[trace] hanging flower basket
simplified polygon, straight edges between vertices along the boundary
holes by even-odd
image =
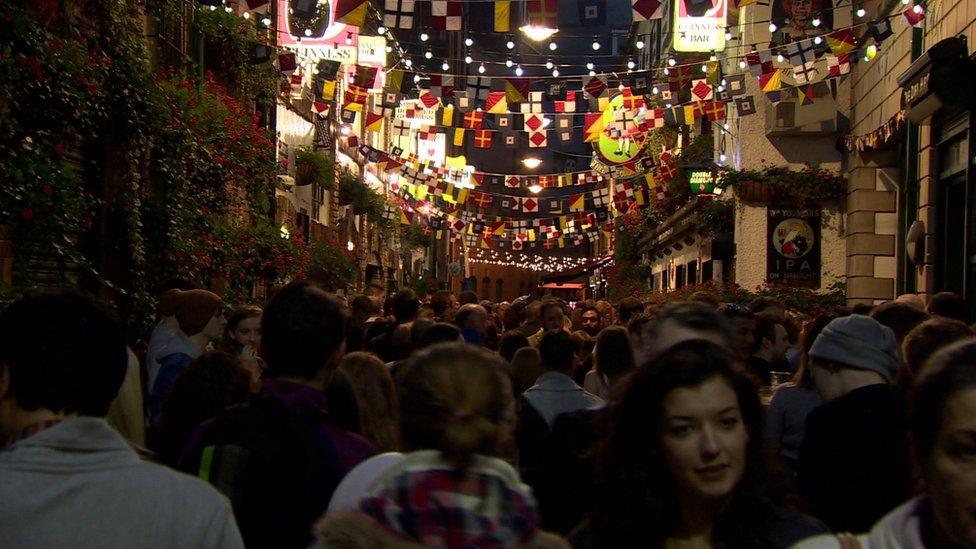
[[[800,170],[793,170],[784,166],[769,166],[761,170],[726,171],[723,175],[720,185],[725,188],[732,187],[735,191],[737,197],[744,202],[760,204],[783,203],[812,206],[821,204],[826,201],[840,199],[846,195],[847,189],[844,177],[817,166],[807,166]]]

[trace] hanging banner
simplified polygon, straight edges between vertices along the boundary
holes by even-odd
[[[675,0],[674,34],[673,47],[676,52],[702,52],[719,51],[725,49],[725,31],[727,23],[727,0]]]
[[[814,209],[797,209],[769,207],[767,211],[767,282],[771,284],[787,284],[819,289],[821,268],[821,211]]]

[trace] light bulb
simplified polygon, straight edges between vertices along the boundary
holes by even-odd
[[[873,59],[875,58],[878,52],[878,49],[876,44],[872,44],[867,47],[867,51],[866,53],[868,60]]]
[[[863,8],[858,8],[856,12],[857,17],[861,18],[865,17],[866,13],[866,10],[862,7]]]
[[[592,77],[592,76],[596,76],[596,75],[595,71],[591,70],[592,71],[589,71],[588,75]]]
[[[413,59],[408,58],[404,61],[404,62],[407,67],[411,67],[413,63],[412,60]]]
[[[666,66],[663,70],[663,74],[665,75],[669,75],[670,72],[668,68]]]
[[[225,7],[225,11],[226,13],[230,13],[234,10],[229,6],[226,6],[228,7]]]
[[[725,88],[724,85],[720,85],[718,86],[717,86],[716,90],[720,92],[724,91]]]
[[[552,76],[554,77],[558,77],[560,73],[559,72],[558,68],[554,68],[552,72]]]
[[[709,60],[713,62],[718,60],[717,56],[715,54],[711,54]]]
[[[242,15],[242,17],[246,20],[250,18],[250,12],[245,11]]]
[[[473,60],[470,54],[469,54],[465,56],[464,60],[466,64],[468,64],[472,63]]]
[[[506,46],[509,50],[514,49],[515,45],[514,41],[511,39],[510,39],[506,42]]]
[[[618,85],[618,90],[622,92],[623,91],[625,87],[623,83],[622,83]]]
[[[816,36],[814,39],[814,43],[817,45],[819,45],[823,42],[823,38],[820,36]]]
[[[728,123],[729,122],[725,122],[724,124],[723,122],[723,130],[724,130],[728,131],[730,127]]]
[[[669,102],[665,104],[666,109],[667,108],[671,108],[672,106],[673,105]]]
[[[656,86],[654,86],[651,91],[652,91],[652,94],[657,95],[659,92],[660,91],[658,87]]]
[[[635,44],[635,47],[640,50],[641,49],[643,49],[645,45],[644,41],[640,39],[638,39]]]
[[[776,24],[772,22],[771,22],[768,27],[770,33],[774,33],[776,32],[778,28]]]
[[[442,70],[447,71],[450,69],[450,66],[448,62],[446,60],[442,65]]]
[[[721,151],[719,158],[720,162],[724,162],[727,160],[727,156],[724,151],[722,153]]]
[[[511,58],[508,58],[505,63],[508,68],[511,68],[514,64]]]
[[[516,77],[517,76],[522,76],[524,71],[523,70],[521,67],[521,65],[518,65],[515,70]]]
[[[481,74],[484,74],[486,70],[486,69],[483,63],[481,64],[480,64],[478,68],[478,72]]]
[[[722,78],[720,83],[723,87],[727,85],[727,82],[725,78]]]
[[[345,39],[345,44],[348,45],[352,45],[352,33],[350,32],[348,32]]]
[[[558,47],[559,46],[555,43],[557,42],[550,42],[549,44],[549,48],[551,51],[555,51]]]
[[[394,48],[390,45],[387,45],[385,49],[386,52],[388,53],[392,53],[393,49]]]
[[[553,67],[553,63],[551,59],[548,59],[545,65],[547,69],[551,70]]]
[[[901,0],[901,3],[904,5],[908,5],[910,1],[911,0]]]
[[[594,40],[594,41],[592,44],[592,49],[595,51],[600,49],[600,44],[598,41]]]
[[[429,35],[425,32],[420,34],[420,40],[425,42],[429,40]]]
[[[815,27],[819,27],[821,23],[821,19],[819,17],[815,17],[817,18],[812,19],[811,24]]]
[[[777,57],[777,61],[781,63],[785,61],[785,59],[783,55],[782,54],[778,54]]]
[[[632,58],[627,61],[627,68],[630,69],[634,69],[636,65]]]
[[[425,51],[424,56],[427,59],[431,59],[433,56],[432,52],[429,48]]]
[[[386,33],[386,29],[383,25],[379,25],[377,29],[377,33],[380,35],[382,35]]]
[[[915,5],[912,9],[914,13],[918,14],[922,14],[924,10],[922,6],[920,5]]]
[[[701,67],[701,71],[705,73],[709,72],[708,71],[708,69],[707,65],[702,65]]]
[[[586,64],[586,68],[589,70],[593,70],[594,68],[594,64],[590,61],[589,60]]]
[[[542,164],[542,160],[538,158],[534,157],[528,157],[524,159],[523,158],[522,162],[524,166],[530,169],[536,169]]]
[[[419,74],[415,74],[413,79],[414,83],[419,83],[421,79],[421,78]]]
[[[469,47],[471,47],[473,44],[474,43],[472,38],[469,35],[465,40],[465,45]]]
[[[307,28],[304,30],[304,34],[306,37],[310,37],[312,34],[312,30]]]
[[[266,17],[262,19],[261,22],[266,27],[271,25],[271,19],[267,17]]]
[[[676,65],[676,60],[673,58],[669,58],[667,64],[672,67]]]
[[[741,69],[745,69],[747,65],[746,61],[744,60],[740,60],[738,64],[739,68]]]
[[[731,41],[733,39],[733,35],[730,31],[726,31],[725,36],[725,37],[727,41]]]
[[[214,11],[216,10],[216,6],[212,5],[209,7],[210,11]]]

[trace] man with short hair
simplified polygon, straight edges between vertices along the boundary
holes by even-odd
[[[541,303],[540,312],[542,323],[540,330],[528,338],[530,343],[534,347],[538,347],[545,332],[553,330],[565,330],[565,315],[562,303],[554,299],[550,299]]]
[[[584,331],[592,337],[596,337],[602,328],[600,314],[599,310],[595,307],[587,307],[582,310],[580,320],[580,324],[583,331]]]
[[[640,300],[634,297],[628,297],[621,300],[618,306],[617,322],[621,325],[626,326],[632,316],[642,313],[644,309],[643,304]]]
[[[930,298],[927,308],[927,312],[933,316],[949,318],[963,322],[967,322],[967,304],[965,299],[957,293],[945,291],[937,293]]]
[[[834,532],[864,532],[889,511],[910,496],[910,472],[905,435],[904,405],[892,383],[901,363],[896,338],[891,329],[864,315],[851,315],[832,320],[819,334],[809,352],[814,385],[825,403],[810,413],[799,455],[798,476],[800,492],[813,514],[825,522]]]
[[[529,339],[541,330],[541,311],[542,301],[534,301],[525,305],[520,316],[523,320],[522,323],[517,330]]]
[[[645,325],[640,339],[642,344],[634,347],[636,361],[638,365],[645,364],[674,345],[688,340],[699,339],[710,341],[733,352],[735,348],[735,341],[728,319],[706,304],[698,302],[675,302],[664,307],[652,318]]]
[[[398,347],[393,344],[393,336],[399,326],[410,323],[417,317],[420,307],[420,302],[414,290],[407,288],[399,290],[393,297],[391,305],[394,318],[394,323],[385,331],[368,342],[367,347],[385,362],[391,362],[405,358],[409,351]]]
[[[873,308],[869,316],[892,330],[899,345],[903,342],[908,333],[915,327],[929,319],[929,314],[908,303],[896,301],[888,301]]]
[[[479,346],[484,345],[487,328],[488,316],[485,308],[477,304],[469,303],[460,307],[455,319],[462,336],[467,343]]]
[[[229,502],[205,482],[144,460],[105,422],[105,416],[126,374],[127,356],[125,330],[116,317],[103,306],[81,295],[68,293],[27,298],[11,304],[0,316],[0,435],[7,443],[0,456],[0,547],[132,547],[150,545],[164,547],[243,547]]]
[[[747,361],[753,350],[755,339],[756,322],[754,313],[746,307],[733,303],[728,303],[720,309],[721,314],[731,322],[732,331],[736,339],[736,346],[733,350],[741,361]]]
[[[586,408],[603,403],[602,399],[587,392],[577,385],[570,376],[575,358],[570,334],[560,328],[546,331],[539,342],[539,350],[542,366],[545,372],[538,378],[537,383],[524,392],[525,401],[537,412],[541,415],[550,428],[559,414]]]
[[[307,547],[312,540],[311,527],[325,510],[339,481],[353,468],[372,454],[373,450],[365,440],[330,423],[324,389],[330,381],[343,355],[343,345],[349,312],[340,300],[309,282],[293,282],[275,294],[264,311],[262,319],[262,346],[268,367],[260,394],[253,397],[247,405],[227,409],[211,422],[203,424],[192,437],[181,466],[214,484],[230,497],[246,544],[250,547]]]
[[[452,292],[445,290],[439,290],[432,295],[430,303],[433,313],[433,320],[437,322],[452,322],[459,307],[459,302]]]
[[[790,345],[784,319],[778,316],[773,312],[764,312],[756,315],[755,350],[746,362],[749,372],[763,385],[769,387],[773,381],[771,373],[776,368],[786,364],[786,352]]]

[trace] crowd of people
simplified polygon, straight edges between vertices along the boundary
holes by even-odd
[[[368,286],[362,295],[340,297],[302,280],[278,289],[262,308],[250,305],[228,310],[217,294],[174,280],[158,293],[158,321],[145,348],[132,349],[133,337],[108,306],[76,292],[45,294],[18,300],[0,314],[0,547],[164,546],[169,547],[524,547],[935,548],[976,547],[976,337],[966,322],[967,304],[956,294],[909,295],[875,306],[860,305],[813,317],[766,296],[744,305],[718,302],[707,293],[660,307],[630,297],[617,303],[522,297],[510,303],[481,302],[473,292],[418,294],[407,288],[388,296],[383,288]]]

